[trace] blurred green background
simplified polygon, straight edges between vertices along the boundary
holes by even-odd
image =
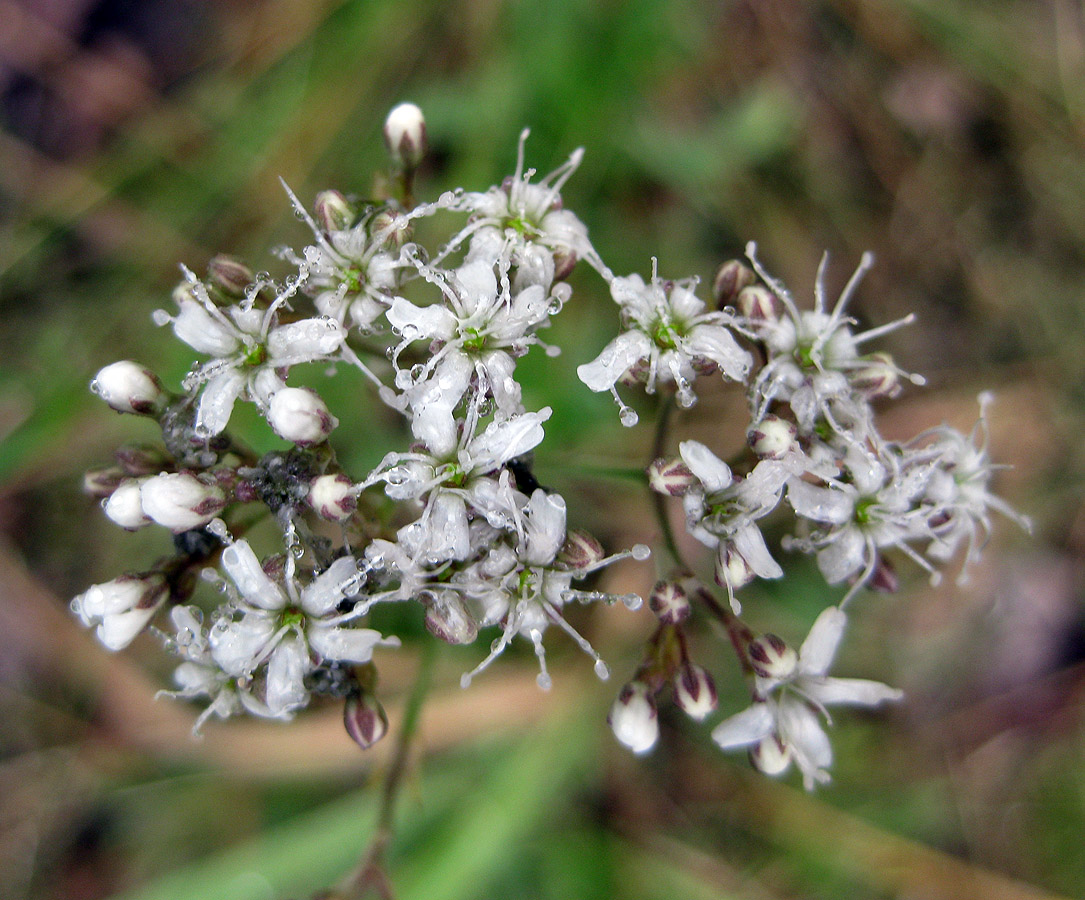
[[[433,151],[419,193],[485,188],[513,170],[518,131],[529,125],[528,163],[545,173],[583,145],[586,159],[563,193],[614,271],[702,276],[756,239],[764,263],[807,302],[821,252],[831,251],[830,286],[838,291],[865,248],[878,258],[852,309],[873,326],[915,310],[920,322],[886,342],[903,366],[931,379],[885,410],[884,431],[898,439],[944,421],[970,428],[980,389],[996,390],[992,443],[1002,494],[1037,521],[1032,539],[1002,520],[971,585],[934,588],[902,564],[902,593],[861,598],[839,670],[904,686],[908,700],[878,717],[842,713],[834,729],[834,784],[813,794],[756,776],[740,756],[723,757],[700,728],[666,711],[662,744],[648,760],[624,754],[602,722],[614,692],[632,672],[651,616],[610,609],[580,622],[616,672],[602,687],[576,649],[550,639],[555,690],[535,689],[530,654],[509,655],[461,694],[457,675],[475,663],[477,649],[443,654],[399,814],[390,870],[401,898],[1028,898],[1085,896],[1085,633],[1082,614],[1085,444],[1085,21],[1080,0],[736,0],[732,2],[285,0],[0,0],[0,891],[6,898],[306,898],[350,869],[370,831],[386,746],[365,757],[343,736],[335,709],[316,710],[291,725],[211,722],[203,742],[189,739],[193,708],[153,697],[171,670],[152,637],[111,658],[74,624],[65,607],[70,596],[164,551],[163,535],[120,533],[79,490],[82,470],[105,463],[119,441],[154,437],[93,399],[85,387],[97,368],[120,357],[143,359],[175,385],[193,354],[150,323],[186,264],[199,271],[214,252],[229,252],[276,272],[273,245],[306,241],[277,183],[280,175],[307,201],[326,186],[364,193],[384,163],[379,127],[389,107],[409,98],[425,109]],[[574,366],[593,357],[615,331],[614,306],[591,271],[574,273],[575,298],[547,338],[565,349],[556,364],[528,356],[528,405],[556,407],[537,471],[570,499],[571,519],[616,549],[655,532],[643,490],[597,469],[645,464],[651,429],[622,432],[613,405],[577,386]],[[405,438],[357,381],[335,382],[336,446],[357,475]],[[750,621],[797,641],[836,594],[800,564],[786,586],[749,597]],[[692,434],[723,449],[741,438],[741,399],[719,386],[678,420],[675,439]],[[743,687],[716,634],[703,633],[694,653],[718,677],[723,711],[743,706]],[[417,664],[412,643],[380,661],[393,729]],[[647,589],[655,575],[650,563],[614,573],[622,589]]]

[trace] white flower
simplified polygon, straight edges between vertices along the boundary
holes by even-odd
[[[212,658],[225,674],[235,678],[249,678],[266,663],[266,705],[271,717],[286,717],[309,701],[304,679],[314,668],[313,655],[320,660],[359,663],[369,662],[376,646],[398,646],[399,641],[372,629],[349,627],[354,617],[353,612],[341,613],[336,609],[348,592],[356,591],[360,575],[353,557],[341,557],[302,587],[295,576],[296,564],[292,553],[286,553],[282,581],[270,578],[246,540],[232,542],[222,553],[222,565],[239,595],[235,610],[221,616],[210,629],[209,641]]]
[[[801,434],[810,435],[822,419],[837,433],[849,432],[860,439],[872,427],[868,399],[871,394],[872,365],[877,367],[877,391],[883,389],[890,373],[897,377],[904,375],[884,354],[861,356],[859,346],[914,320],[913,315],[861,333],[852,333],[854,320],[844,314],[846,306],[866,271],[873,265],[873,255],[866,253],[831,311],[827,311],[824,284],[828,255],[823,257],[816,276],[814,311],[799,311],[786,288],[765,272],[756,257],[756,246],[751,242],[747,247],[747,255],[756,270],[784,305],[784,316],[758,314],[739,320],[743,330],[763,343],[769,358],[749,390],[755,427],[764,417],[775,401],[787,402],[792,409]],[[924,383],[920,377],[907,375],[916,384]]]
[[[521,131],[515,172],[500,185],[481,193],[465,193],[455,206],[472,213],[471,223],[450,242],[450,246],[458,245],[468,238],[491,247],[497,241],[511,243],[510,252],[518,264],[532,245],[545,247],[555,259],[555,263],[567,271],[576,259],[583,259],[607,278],[610,273],[590,243],[585,225],[570,211],[563,209],[560,192],[565,183],[578,167],[583,157],[583,148],[573,151],[567,162],[536,183],[529,181],[535,170],[524,171],[524,146],[530,130]]]
[[[653,278],[647,286],[639,275],[612,279],[611,294],[621,308],[623,331],[592,362],[578,367],[578,376],[592,391],[610,390],[622,408],[614,387],[620,379],[629,378],[644,381],[648,393],[654,393],[658,382],[675,383],[679,404],[687,408],[697,401],[691,384],[698,374],[720,370],[728,380],[744,381],[751,364],[751,356],[740,348],[727,326],[732,319],[723,312],[705,312],[704,303],[692,292],[696,282],[675,282],[658,279],[653,260]],[[627,413],[622,419],[628,423]]]
[[[903,693],[878,682],[860,679],[835,678],[827,675],[846,625],[846,616],[838,607],[830,607],[819,615],[797,655],[786,651],[782,641],[770,635],[751,643],[749,655],[756,672],[754,689],[755,701],[750,708],[725,720],[714,729],[712,737],[723,750],[749,746],[754,748],[754,761],[768,774],[779,774],[794,762],[801,771],[806,789],[811,791],[815,784],[828,782],[832,755],[828,739],[819,721],[819,712],[828,721],[827,707],[833,705],[877,706],[883,702],[901,699]]]
[[[124,529],[134,530],[151,523],[152,519],[147,516],[143,509],[141,495],[141,484],[144,479],[130,478],[121,481],[107,499],[103,503],[103,510],[109,519]]]
[[[443,406],[453,410],[475,378],[479,395],[492,396],[502,416],[521,412],[520,387],[513,378],[516,359],[525,354],[531,345],[540,341],[533,333],[561,308],[562,300],[556,296],[548,297],[542,285],[531,285],[514,292],[508,280],[508,260],[477,259],[460,266],[450,277],[422,267],[428,276],[443,292],[444,304],[418,307],[402,297],[396,298],[387,313],[388,322],[401,339],[395,358],[411,343],[421,340],[438,342],[438,348],[425,363],[410,371],[397,369],[396,386],[408,392],[407,398],[412,407],[429,404],[438,398]],[[556,293],[566,296],[567,289]]]
[[[225,430],[238,397],[246,397],[263,410],[267,408],[271,396],[284,386],[282,374],[293,365],[331,358],[344,346],[345,332],[339,322],[327,317],[315,317],[277,326],[278,311],[295,295],[302,280],[301,274],[290,281],[265,310],[248,300],[221,310],[212,302],[204,286],[186,268],[185,273],[187,283],[175,293],[180,312],[172,317],[160,309],[154,318],[160,325],[172,321],[174,333],[193,348],[215,358],[194,368],[185,381],[186,390],[204,385],[195,422],[196,432],[207,438]]]

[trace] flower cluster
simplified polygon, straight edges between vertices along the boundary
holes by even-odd
[[[286,720],[319,695],[342,700],[347,731],[364,748],[383,736],[388,724],[375,693],[378,654],[400,642],[372,625],[371,612],[385,604],[409,604],[437,640],[469,645],[488,633],[488,650],[462,679],[464,687],[520,637],[535,651],[540,688],[551,685],[543,637],[556,628],[588,655],[601,680],[610,668],[565,616],[573,604],[642,602],[580,584],[616,559],[649,557],[643,543],[609,557],[592,535],[569,526],[566,499],[536,482],[531,464],[553,410],[526,408],[517,373],[518,361],[533,349],[556,356],[539,334],[571,301],[567,277],[579,261],[599,274],[619,308],[620,332],[578,375],[589,390],[612,393],[627,427],[640,417],[617,390],[636,385],[684,408],[695,404],[697,379],[717,375],[745,390],[750,412],[745,455],[725,463],[703,442],[685,441],[646,470],[651,489],[681,500],[689,533],[714,551],[714,580],[727,593],[724,603],[676,558],[648,598],[658,621],[638,671],[621,690],[609,717],[617,738],[637,753],[651,750],[659,734],[657,702],[665,689],[694,720],[706,720],[718,706],[713,676],[691,658],[688,632],[705,614],[723,623],[751,685],[752,707],[717,724],[712,736],[723,749],[747,745],[758,768],[776,774],[795,762],[808,786],[825,780],[831,753],[819,717],[831,703],[873,705],[900,695],[884,685],[827,675],[845,624],[844,609],[862,587],[892,587],[891,551],[900,551],[931,572],[966,543],[966,566],[978,555],[993,511],[1020,518],[991,492],[984,417],[971,438],[941,427],[902,445],[879,437],[870,402],[897,393],[904,374],[885,353],[861,353],[860,346],[905,321],[855,334],[844,309],[870,259],[866,258],[830,312],[819,271],[814,311],[804,313],[756,261],[725,263],[712,283],[712,306],[699,297],[696,278],[672,279],[614,275],[591,244],[586,226],[562,203],[561,190],[580,162],[581,150],[541,181],[524,168],[525,130],[512,177],[484,192],[448,191],[432,202],[414,202],[413,179],[427,142],[419,109],[406,103],[389,114],[384,135],[395,167],[385,195],[367,204],[324,190],[309,209],[287,188],[291,203],[312,234],[304,246],[278,251],[290,274],[279,280],[224,255],[211,260],[204,278],[185,268],[170,311],[153,315],[199,356],[176,394],[139,362],[119,361],[100,370],[91,388],[115,410],[156,422],[162,446],[125,445],[110,467],[87,474],[86,488],[124,530],[159,526],[173,533],[174,553],[148,569],[93,586],[73,601],[73,610],[110,650],[120,650],[151,626],[179,659],[174,696],[206,699],[203,720],[243,713]],[[773,635],[758,637],[740,618],[738,592],[755,580],[781,578],[785,570],[762,530],[763,520],[782,509],[795,520],[783,549],[814,555],[829,584],[851,582],[839,604],[822,613],[798,654]],[[406,439],[366,474],[345,472],[329,440],[340,420],[318,390],[291,382],[294,369],[314,363],[327,374],[356,369],[372,386],[372,396],[403,417]],[[229,429],[238,403],[251,403],[286,447],[257,457]],[[435,249],[415,242],[415,226],[428,218],[451,223],[451,238]],[[253,526],[269,518],[273,537]]]

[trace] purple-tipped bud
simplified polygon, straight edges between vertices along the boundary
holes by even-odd
[[[792,755],[790,746],[781,742],[775,734],[770,734],[751,747],[749,754],[751,762],[756,769],[765,775],[776,776],[785,772],[791,764]]]
[[[363,750],[367,750],[384,737],[388,729],[387,715],[379,701],[369,691],[361,691],[348,697],[344,706],[344,725],[348,734]]]
[[[668,625],[676,625],[688,619],[691,614],[691,606],[686,592],[681,585],[674,581],[663,580],[658,582],[653,589],[649,598],[649,606],[663,624]]]
[[[713,296],[719,309],[732,305],[740,292],[745,288],[756,283],[756,274],[739,260],[730,260],[720,265],[716,272],[713,282]]]
[[[125,472],[118,467],[112,466],[104,469],[91,470],[85,473],[83,483],[83,491],[96,499],[107,499],[127,476]]]
[[[646,469],[650,488],[660,493],[672,496],[681,496],[688,492],[690,488],[696,485],[698,481],[686,464],[678,459],[669,459],[660,458],[653,461]]]
[[[797,428],[792,422],[771,414],[766,416],[747,432],[747,440],[750,447],[759,458],[780,459],[794,448],[797,436]]]
[[[601,562],[605,557],[605,552],[599,541],[588,532],[576,528],[567,532],[566,540],[555,560],[568,569],[577,570],[589,569]]]
[[[554,253],[554,263],[555,267],[554,278],[554,282],[561,282],[568,278],[574,269],[578,261],[576,253],[570,250],[559,250]]]
[[[103,504],[103,509],[107,517],[116,524],[127,530],[135,530],[151,523],[151,519],[143,512],[141,494],[141,479],[130,478],[122,481]]]
[[[428,601],[425,622],[426,628],[436,637],[449,644],[456,645],[473,643],[477,636],[477,625],[464,606],[455,596],[449,595],[439,596],[430,592],[424,592],[420,598],[424,603]]]
[[[347,230],[353,225],[356,212],[341,192],[334,190],[326,190],[319,193],[315,198],[314,207],[317,221],[326,232],[333,232]]]
[[[411,103],[402,103],[393,108],[389,113],[383,128],[385,143],[389,153],[396,164],[408,170],[416,168],[424,156],[427,149],[427,141],[426,126],[423,114],[419,107]]]
[[[696,721],[702,721],[717,708],[717,694],[714,681],[709,673],[698,665],[690,663],[680,667],[674,686],[675,701],[684,712]]]
[[[144,514],[156,523],[179,533],[206,525],[226,506],[226,497],[221,488],[189,473],[164,474],[145,479],[141,485],[141,502]]]
[[[135,477],[158,473],[168,466],[170,460],[164,452],[156,447],[137,444],[126,444],[115,450],[114,456],[123,471],[128,475]]]
[[[248,287],[254,279],[253,271],[238,259],[227,255],[220,254],[213,257],[208,264],[208,276],[211,284],[227,297],[235,299],[243,298]]]
[[[643,682],[634,681],[625,685],[612,705],[608,718],[608,722],[618,741],[638,755],[645,754],[653,748],[659,737],[658,713],[653,698],[649,695],[647,686]]]
[[[370,234],[384,246],[389,246],[396,249],[400,248],[411,239],[412,231],[410,220],[405,216],[393,210],[383,210],[374,216],[370,224]]]
[[[157,376],[149,369],[133,361],[123,360],[109,365],[100,370],[91,383],[91,390],[103,399],[111,407],[118,412],[145,415],[157,415],[165,404],[167,397]]]
[[[739,312],[748,319],[754,321],[775,321],[780,315],[780,304],[778,298],[765,287],[758,285],[751,285],[740,290],[736,299],[736,305]]]
[[[891,398],[900,393],[900,373],[889,353],[877,352],[864,358],[863,365],[849,373],[849,380],[853,388],[872,399],[884,397]]]
[[[798,662],[798,657],[795,651],[780,638],[772,634],[767,634],[750,642],[747,648],[747,654],[754,672],[761,677],[775,679],[786,679],[794,673]]]
[[[899,589],[899,579],[890,561],[879,555],[871,576],[865,587],[871,590],[883,593],[896,593]]]
[[[279,436],[300,446],[309,446],[323,442],[337,425],[339,420],[332,416],[323,400],[313,390],[287,387],[277,391],[271,398],[267,412],[267,419],[271,427]]]
[[[351,516],[357,507],[357,498],[351,481],[344,473],[321,475],[312,481],[307,497],[308,503],[321,517],[330,521],[345,521]]]

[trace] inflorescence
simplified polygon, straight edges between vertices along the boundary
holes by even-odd
[[[826,780],[832,752],[822,726],[829,704],[876,705],[901,695],[883,684],[827,675],[846,624],[846,607],[862,589],[893,590],[896,580],[885,551],[895,548],[932,574],[964,544],[966,571],[989,533],[991,511],[1028,523],[991,492],[985,409],[972,436],[941,426],[903,444],[884,440],[875,428],[871,401],[896,395],[907,376],[886,353],[866,351],[866,343],[911,319],[857,333],[845,307],[872,260],[867,256],[831,310],[824,295],[824,262],[817,276],[814,310],[804,312],[747,247],[748,263],[725,262],[713,280],[711,304],[697,296],[698,281],[639,276],[614,276],[593,247],[584,224],[562,204],[561,189],[580,164],[581,149],[539,182],[524,167],[524,130],[514,175],[484,192],[451,191],[430,202],[413,202],[413,175],[426,150],[425,125],[418,107],[403,103],[388,116],[384,136],[396,168],[383,198],[362,203],[331,190],[317,195],[311,212],[286,188],[296,213],[311,230],[311,244],[278,252],[293,272],[281,282],[223,255],[210,261],[205,278],[185,269],[171,311],[153,316],[202,357],[174,394],[144,365],[122,360],[100,370],[91,388],[114,409],[156,421],[163,445],[121,447],[111,467],[88,473],[85,486],[122,529],[162,526],[173,533],[175,553],[146,570],[93,586],[72,601],[73,610],[109,650],[120,650],[150,627],[179,659],[174,696],[206,700],[196,730],[209,718],[241,713],[288,720],[316,695],[342,699],[347,732],[365,748],[383,736],[388,724],[376,695],[375,651],[400,642],[366,624],[372,608],[389,603],[414,604],[435,638],[466,645],[486,634],[490,649],[462,679],[464,688],[519,636],[537,654],[539,687],[551,686],[543,635],[554,627],[583,649],[601,680],[610,676],[606,662],[564,616],[569,604],[642,602],[583,585],[599,569],[623,558],[648,559],[645,544],[608,556],[593,535],[569,527],[565,498],[537,484],[530,467],[552,409],[527,410],[516,375],[517,362],[536,345],[557,356],[538,334],[570,301],[569,273],[582,262],[604,279],[619,310],[620,333],[577,373],[589,390],[612,393],[626,427],[639,418],[618,392],[638,385],[686,408],[696,403],[697,380],[716,374],[746,390],[749,414],[746,454],[728,464],[703,443],[688,440],[646,469],[650,489],[681,500],[689,533],[715,552],[714,578],[726,600],[676,560],[648,597],[659,622],[635,676],[621,689],[608,719],[619,741],[640,754],[658,740],[657,700],[666,690],[694,720],[705,720],[718,705],[712,675],[690,659],[687,634],[695,613],[721,621],[750,684],[752,705],[717,725],[711,735],[721,748],[748,747],[755,767],[774,775],[796,765],[808,787]],[[846,585],[839,603],[821,613],[798,652],[773,634],[757,635],[742,620],[738,593],[753,581],[785,575],[761,530],[762,519],[780,510],[790,513],[795,525],[782,547],[814,556],[827,583]],[[406,419],[413,441],[358,478],[343,470],[328,440],[339,421],[317,390],[287,384],[293,367],[315,362],[360,370],[379,399]],[[258,458],[228,430],[237,403],[252,404],[289,447]],[[413,240],[416,221],[459,216],[459,231],[432,252]],[[276,552],[261,557],[243,533],[270,516],[282,540]],[[193,598],[201,581],[218,588],[218,605]]]

